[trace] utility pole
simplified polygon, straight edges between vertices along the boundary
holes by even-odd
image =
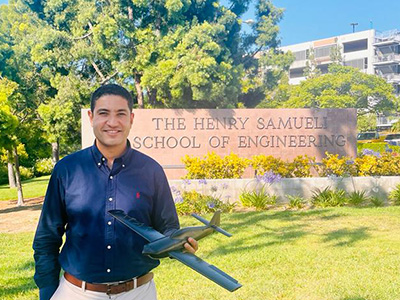
[[[350,25],[351,25],[353,29],[353,34],[355,31],[355,26],[359,25],[357,24],[359,23],[350,23]]]

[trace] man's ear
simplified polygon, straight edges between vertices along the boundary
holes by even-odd
[[[93,128],[93,114],[91,110],[88,110],[88,115],[90,122],[90,123]]]
[[[130,119],[130,123],[132,126],[134,118],[134,114],[135,113],[131,112]]]

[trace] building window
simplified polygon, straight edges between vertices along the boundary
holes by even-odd
[[[400,93],[400,85],[399,84],[395,84],[393,85],[394,87],[394,91],[396,95],[399,95]]]
[[[317,68],[322,72],[320,73],[324,74],[328,73],[328,68],[330,64],[320,64],[322,65],[318,65]]]
[[[328,46],[320,47],[314,49],[314,54],[315,58],[328,57],[329,57],[331,53],[331,49],[336,45],[332,45]]]
[[[294,68],[289,70],[289,77],[292,78],[297,78],[304,77],[304,68]]]
[[[360,58],[362,59],[358,59],[346,61],[344,63],[345,66],[349,66],[360,69],[360,70],[367,69],[368,65],[368,59],[366,58]]]
[[[295,61],[301,61],[306,60],[306,50],[301,51],[293,52],[294,58],[295,56]]]
[[[361,40],[353,41],[351,42],[343,43],[343,49],[344,53],[359,51],[368,49],[368,39],[363,39]]]

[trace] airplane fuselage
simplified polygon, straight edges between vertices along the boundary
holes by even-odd
[[[212,228],[205,226],[200,226],[198,227],[187,227],[176,231],[170,236],[159,239],[145,245],[142,253],[151,257],[152,258],[157,259],[161,258],[168,257],[168,252],[177,250],[181,250],[189,237],[191,237],[198,241],[213,232]]]

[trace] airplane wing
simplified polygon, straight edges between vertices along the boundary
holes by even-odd
[[[165,236],[151,227],[147,226],[142,223],[138,222],[135,218],[131,217],[121,210],[111,210],[107,212],[123,224],[129,228],[134,231],[148,241],[151,242],[165,237]]]
[[[224,288],[232,292],[241,287],[242,285],[236,280],[227,274],[216,267],[209,264],[195,255],[190,253],[185,253],[178,251],[170,251],[169,255],[174,258],[198,272],[204,276],[218,284]]]

